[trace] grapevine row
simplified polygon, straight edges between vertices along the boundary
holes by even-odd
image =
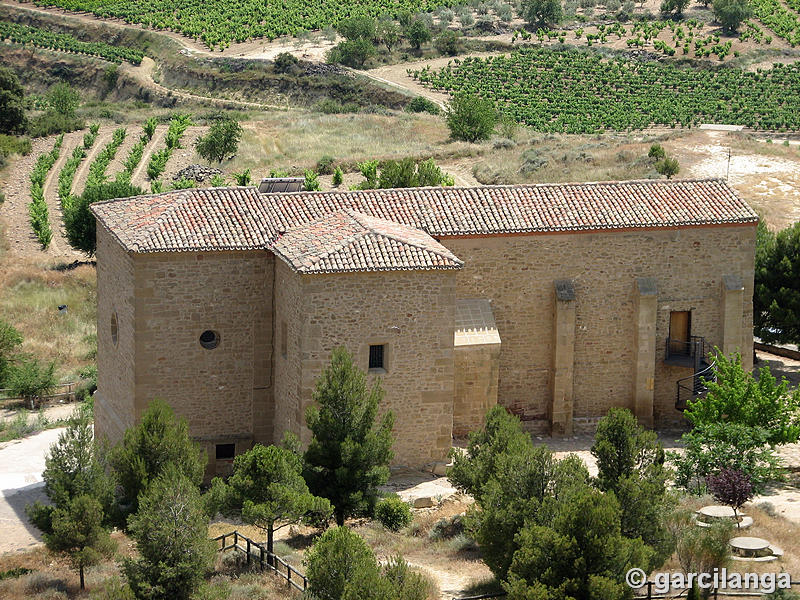
[[[126,61],[139,66],[143,57],[143,53],[136,49],[114,46],[101,42],[87,42],[81,41],[70,35],[4,21],[0,21],[0,41],[8,40],[14,43],[67,52],[96,56],[112,62],[119,63]]]
[[[88,151],[93,145],[97,137],[99,130],[99,124],[91,124],[89,133],[85,134],[83,140],[83,145],[76,146],[68,160],[66,161],[59,174],[58,191],[58,195],[61,207],[63,212],[67,209],[71,201],[72,196],[71,191],[75,175],[79,166],[86,156]]]
[[[49,246],[52,238],[52,232],[49,221],[48,207],[44,195],[44,185],[47,175],[59,157],[64,136],[62,133],[57,139],[52,150],[39,156],[30,177],[30,189],[31,201],[28,206],[31,225],[42,248],[46,250]]]
[[[348,2],[333,0],[321,0],[312,3],[305,0],[215,0],[211,2],[204,0],[34,0],[35,4],[49,7],[54,6],[73,11],[86,11],[102,18],[118,18],[130,23],[139,24],[159,30],[172,30],[201,41],[210,47],[227,47],[230,43],[263,37],[271,39],[286,35],[295,35],[304,31],[318,30],[335,25],[346,18],[357,15],[377,16],[385,12],[396,16],[403,11],[411,12],[430,11],[440,6],[456,4],[454,0],[355,0]]]
[[[653,61],[649,62],[618,59],[605,60],[592,51],[573,50],[556,52],[545,48],[526,47],[498,57],[456,59],[438,72],[427,68],[408,73],[433,89],[479,96],[493,100],[501,112],[540,131],[575,133],[592,133],[608,130],[642,129],[654,125],[691,126],[706,122],[742,125],[756,129],[775,130],[800,130],[800,64],[775,64],[772,69],[749,72],[732,68],[685,68]]]
[[[158,187],[156,181],[164,171],[167,163],[174,149],[180,147],[180,139],[187,128],[191,125],[191,121],[188,115],[176,115],[171,119],[166,136],[164,148],[152,154],[147,170],[148,178]]]

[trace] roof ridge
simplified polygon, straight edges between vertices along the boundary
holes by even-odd
[[[423,229],[413,227],[387,219],[372,216],[350,208],[342,209],[349,214],[363,226],[368,229],[370,233],[428,252],[449,260],[455,260],[463,265],[463,261],[448,251],[450,255],[444,253],[436,249],[426,247],[416,242],[401,238],[388,232],[384,232],[378,231],[368,224],[362,222],[359,217],[390,223],[398,227],[421,233],[440,245],[442,244]]]
[[[303,190],[288,192],[281,192],[280,196],[299,195],[366,195],[376,192],[387,192],[399,190],[407,191],[426,190],[430,191],[440,189],[444,191],[452,190],[497,189],[520,189],[562,187],[590,187],[637,184],[644,184],[648,185],[663,184],[717,182],[726,183],[723,177],[704,177],[669,179],[652,179],[644,178],[625,180],[612,180],[590,181],[523,183],[517,184],[494,184],[474,186],[423,186],[392,188],[351,189],[347,190],[336,189],[328,190],[317,190],[313,191]]]

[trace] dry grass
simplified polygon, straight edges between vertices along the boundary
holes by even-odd
[[[800,574],[800,525],[786,519],[778,515],[772,516],[767,506],[748,504],[743,507],[742,512],[752,517],[754,522],[750,528],[741,530],[734,530],[733,536],[749,536],[763,538],[782,549],[784,553],[783,558],[772,562],[744,562],[731,560],[727,566],[729,571],[759,573],[778,573],[786,570],[795,580]],[[700,498],[688,497],[682,501],[682,506],[691,510],[696,510],[706,505],[717,504],[710,496]],[[681,571],[677,558],[674,554],[658,571]]]
[[[58,271],[31,261],[14,260],[6,254],[0,261],[0,315],[20,331],[24,339],[22,350],[46,361],[55,360],[61,378],[70,378],[76,371],[93,361],[87,357],[92,347],[87,337],[96,333],[96,274],[93,265],[82,266],[70,271]],[[67,314],[60,314],[57,307],[62,304],[68,305]]]

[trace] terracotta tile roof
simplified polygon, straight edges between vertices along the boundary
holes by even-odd
[[[194,189],[95,203],[91,210],[128,251],[136,252],[266,249],[284,232],[337,211],[348,209],[418,229],[436,237],[520,233],[674,227],[757,222],[757,214],[721,179],[699,180],[651,180],[620,182],[494,186],[470,188],[418,188],[356,191],[261,194],[253,187]]]
[[[464,263],[430,236],[420,230],[346,209],[331,213],[318,220],[303,224],[282,235],[271,245],[271,249],[296,271],[303,273],[326,273],[348,271],[369,271],[427,269],[459,269]]]

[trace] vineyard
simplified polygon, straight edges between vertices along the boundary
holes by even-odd
[[[0,41],[8,41],[25,46],[32,46],[79,54],[84,54],[99,57],[112,62],[119,63],[126,61],[139,66],[143,57],[143,52],[129,48],[114,46],[100,42],[87,42],[81,41],[68,34],[57,33],[29,26],[12,23],[5,21],[0,21]]]
[[[493,100],[501,112],[540,131],[574,133],[593,133],[609,130],[643,129],[652,125],[691,126],[706,122],[744,125],[755,129],[776,130],[799,130],[800,124],[800,65],[775,65],[772,69],[747,72],[732,68],[704,69],[681,68],[667,64],[619,59],[604,60],[600,55],[591,51],[573,50],[556,52],[548,49],[527,47],[498,57],[455,59],[439,72],[426,67],[419,71],[409,71],[409,75],[435,90],[477,95]]]
[[[453,0],[355,0],[348,2],[328,0],[312,3],[302,0],[216,0],[209,2],[193,0],[33,0],[37,6],[57,7],[73,11],[85,11],[104,18],[118,18],[132,24],[140,24],[160,30],[172,30],[203,42],[209,47],[223,49],[233,42],[242,42],[249,39],[263,37],[271,39],[332,26],[344,19],[356,15],[378,16],[383,13],[396,15],[403,11],[416,12],[433,10],[439,6],[452,4]]]

